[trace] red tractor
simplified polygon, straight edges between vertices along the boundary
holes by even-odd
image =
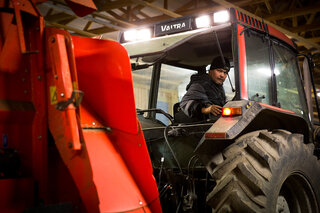
[[[27,0],[0,1],[0,172],[0,212],[212,212],[319,212],[320,204],[319,176],[320,172],[317,149],[316,131],[311,121],[297,61],[298,54],[293,43],[284,35],[271,27],[234,9],[227,10],[230,19],[218,24],[214,14],[208,14],[208,25],[200,24],[196,16],[191,16],[168,21],[151,26],[152,31],[131,31],[131,37],[121,33],[121,41],[139,39],[122,45],[118,42],[73,36],[63,30],[52,28],[45,28],[43,19],[32,1]],[[231,62],[230,83],[225,82],[226,92],[229,102],[224,106],[231,114],[223,116],[216,122],[188,123],[178,118],[180,111],[178,103],[185,92],[185,86],[191,74],[204,71],[214,56],[227,57]],[[81,16],[94,10],[96,6],[90,1],[84,2],[66,1]],[[144,35],[153,36],[145,41]]]
[[[143,130],[160,192],[160,198],[164,212],[319,212],[320,204],[319,176],[320,174],[317,130],[313,124],[312,101],[306,99],[306,93],[310,94],[312,75],[311,57],[305,57],[308,69],[304,70],[305,92],[298,63],[299,54],[294,43],[283,34],[272,27],[235,9],[230,9],[200,16],[195,15],[162,22],[121,33],[120,40],[129,53],[132,63],[136,105],[139,119]],[[179,104],[184,94],[191,75],[205,71],[214,57],[226,57],[231,62],[232,68],[226,81],[224,87],[228,101],[223,109],[222,115],[216,122],[209,120],[203,123],[193,123],[182,116]]]

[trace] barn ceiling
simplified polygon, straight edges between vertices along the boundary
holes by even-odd
[[[67,6],[63,0],[52,0],[38,5],[44,16],[47,25],[63,28],[78,34],[86,36],[94,36],[103,35],[107,37],[109,33],[131,28],[142,25],[149,24],[171,18],[220,10],[224,8],[233,7],[237,8],[253,16],[263,18],[265,22],[275,27],[296,41],[299,47],[300,51],[309,52],[320,52],[320,0],[314,0],[227,0],[192,0],[188,1],[182,0],[102,0],[93,0],[99,10],[91,14],[81,18],[75,15]]]
[[[225,8],[233,7],[256,18],[262,18],[264,22],[271,25],[284,33],[296,42],[299,51],[306,54],[320,54],[320,0],[218,0],[93,0],[98,10],[84,17],[78,17],[67,5],[63,0],[51,0],[37,5],[45,19],[46,25],[65,29],[75,34],[92,37],[99,36],[104,39],[109,38],[116,40],[119,31],[168,19],[178,17],[194,14],[199,14],[221,10]],[[317,65],[315,68],[315,80],[317,84],[317,88],[320,88],[320,56],[317,56],[315,61]]]

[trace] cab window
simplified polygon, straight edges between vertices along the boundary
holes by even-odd
[[[247,66],[248,95],[250,100],[256,101],[272,105],[271,104],[272,102],[271,87],[271,71],[269,59],[269,51],[268,42],[260,36],[250,33],[245,33],[246,60]]]
[[[170,114],[173,115],[173,108],[174,104],[180,102],[183,96],[186,92],[186,87],[190,80],[190,76],[197,73],[197,71],[188,69],[181,68],[164,64],[162,64],[161,68],[161,72],[159,84],[158,98],[157,103],[157,107]],[[157,113],[156,118],[161,121],[168,126],[169,122],[168,119],[163,115]]]
[[[135,70],[132,74],[133,81],[134,87],[134,92],[136,108],[139,109],[147,109],[148,107],[148,99],[150,91],[150,87],[152,74],[152,67],[150,67],[143,69],[139,70]]]
[[[174,104],[179,103],[186,92],[186,88],[190,81],[191,75],[199,73],[197,71],[173,66],[164,64],[161,64],[161,72],[160,77],[157,104],[156,108],[161,109],[171,115],[175,114],[173,113]],[[133,75],[134,91],[136,106],[137,109],[147,109],[149,100],[151,79],[152,75],[152,67],[149,68],[138,70],[133,71]],[[230,82],[227,76],[224,83],[224,87],[226,95],[227,101],[229,101],[234,97],[235,93],[232,89],[235,85],[234,78],[234,68],[231,68],[229,72]],[[171,122],[163,115],[158,113],[156,115],[156,119],[167,125]],[[231,81],[233,86],[231,86],[230,81]]]
[[[306,115],[307,107],[304,100],[302,100],[304,96],[303,89],[300,78],[298,66],[296,62],[296,57],[294,53],[288,49],[284,47],[277,44],[274,44],[273,46],[275,62],[275,68],[274,72],[276,76],[277,92],[277,99],[279,104],[281,108],[284,108],[295,112],[301,115]]]

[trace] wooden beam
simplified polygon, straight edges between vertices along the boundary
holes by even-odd
[[[150,18],[149,16],[141,11],[144,7],[145,9],[145,6],[143,5],[138,5],[140,4],[136,5],[137,6],[133,7],[132,12],[134,15],[138,15],[139,14],[145,17],[146,18]],[[150,3],[151,3],[155,1],[156,0],[146,0]]]
[[[235,5],[241,6],[245,6],[258,4],[263,3],[266,1],[264,0],[236,0],[231,2],[229,2]]]
[[[115,18],[111,16],[104,15],[100,13],[96,12],[92,13],[94,16],[108,20],[114,22],[118,23],[127,27],[136,27],[136,25],[130,23],[119,19]]]
[[[320,25],[318,24],[311,24],[307,25],[303,25],[293,28],[289,28],[287,29],[294,33],[304,32],[311,31],[320,30]]]
[[[76,28],[64,25],[63,25],[56,23],[45,22],[46,25],[48,26],[60,28],[67,30],[72,31],[81,35],[83,35],[89,37],[94,37],[98,35],[84,31],[80,30]]]
[[[45,17],[45,21],[46,20],[50,22],[58,22],[63,20],[68,19],[71,17],[72,17],[72,16],[63,12],[61,12],[59,13],[53,14]]]
[[[51,15],[52,15],[53,11],[53,9],[51,7],[47,12],[45,16],[44,15],[45,18]]]
[[[97,28],[89,30],[88,31],[89,33],[98,34],[98,35],[110,32],[111,32],[115,31],[107,27],[99,27],[101,28]]]
[[[77,18],[75,17],[69,17],[69,18],[58,22],[59,24],[66,25],[75,20]]]
[[[104,20],[94,18],[90,15],[88,15],[81,18],[87,20],[92,21],[99,24],[110,28],[114,30],[114,31],[123,30],[125,29],[122,27],[117,26],[109,23]],[[50,3],[46,2],[41,5],[46,6],[52,8],[56,10],[61,11],[71,16],[73,16],[78,17],[70,10],[66,8],[54,5]]]
[[[181,17],[181,15],[174,12],[168,10],[161,7],[159,7],[148,2],[141,0],[132,0],[133,2],[149,7],[159,11],[166,15],[170,16],[171,17],[178,18],[176,17]]]
[[[98,3],[99,7],[98,6],[99,10],[104,11],[109,11],[111,10],[120,8],[130,6],[134,4],[135,3],[130,0],[120,0],[116,1],[109,1],[104,3],[104,5],[99,5]],[[105,1],[100,1],[103,2]]]
[[[314,38],[313,38],[306,39],[313,42],[320,42],[320,37],[316,37]]]
[[[268,20],[271,21],[282,19],[291,18],[297,16],[301,16],[303,15],[315,13],[320,11],[320,4],[319,2],[315,4],[314,5],[302,8],[298,8],[291,10],[290,10],[283,12],[275,13],[269,16],[268,16],[264,18]]]
[[[293,17],[292,20],[292,25],[293,27],[297,27],[298,25],[297,17]]]
[[[310,15],[308,19],[306,24],[308,24],[306,25],[312,24],[313,21],[317,13],[314,13],[310,14]]]
[[[257,6],[254,13],[255,15],[260,16],[261,15],[261,11],[260,6]]]
[[[128,5],[126,10],[127,14],[126,12],[127,18],[127,19],[129,22],[133,19],[131,18],[139,19],[134,15],[132,14],[131,5]]]
[[[190,8],[191,7],[195,6],[194,5],[194,0],[190,0],[190,1],[178,8],[175,12],[180,12]]]
[[[194,3],[194,8],[198,8],[199,4],[199,0],[195,0]]]
[[[163,3],[164,7],[163,5],[164,9],[168,9],[168,0],[164,0]]]
[[[93,22],[92,21],[88,21],[84,28],[83,27],[83,31],[85,31],[89,30]]]
[[[140,15],[147,19],[148,19],[151,17],[149,16],[148,15],[141,11],[140,11],[135,15]]]
[[[269,0],[265,0],[264,2],[268,10],[269,14],[272,14],[272,10]]]
[[[123,20],[119,20],[122,18],[121,17],[120,15],[119,17],[120,19],[114,18],[115,17],[105,15],[98,12],[94,12],[93,11],[92,16],[94,16],[104,19],[114,22],[127,27],[134,27],[136,26],[132,24]],[[66,5],[63,1],[59,0],[54,0],[55,2],[54,4],[58,3],[59,4],[66,6]],[[116,15],[116,14],[111,11],[110,12],[112,13]]]
[[[193,14],[198,14],[212,12],[221,10],[225,8],[226,7],[220,6],[215,6],[213,7],[205,7],[189,10],[178,12],[182,15],[185,16]],[[152,17],[148,19],[135,22],[133,22],[133,24],[140,25],[146,24],[150,24],[161,21],[168,19],[168,16],[166,15],[162,15],[158,16]]]
[[[320,50],[320,45],[314,42],[311,42],[304,38],[300,36],[295,33],[291,32],[290,31],[279,26],[274,24],[267,20],[262,20],[262,18],[255,15],[243,9],[224,0],[211,0],[213,1],[228,8],[231,7],[233,7],[242,12],[247,14],[252,17],[264,22],[265,23],[271,26],[280,31],[288,36],[297,40],[301,42],[305,47],[309,49],[312,48],[312,47],[317,49]]]
[[[120,11],[124,13],[124,15],[123,15],[129,22],[133,20],[130,20],[129,17],[130,12],[131,13],[130,17],[132,18],[130,19],[140,20],[136,15],[129,11],[123,8],[118,8]]]
[[[301,8],[305,7],[304,6],[301,2],[300,0],[296,0],[298,4],[300,7]],[[307,22],[308,19],[307,14],[305,14],[304,17]]]
[[[127,20],[116,13],[112,11],[107,11],[107,13],[111,15],[115,18],[122,21],[127,21]]]

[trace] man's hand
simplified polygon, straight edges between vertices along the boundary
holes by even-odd
[[[222,111],[222,107],[218,105],[212,105],[206,108],[202,108],[201,111],[203,114],[210,114],[210,113],[214,115],[215,116],[219,115],[219,113],[220,115]]]

